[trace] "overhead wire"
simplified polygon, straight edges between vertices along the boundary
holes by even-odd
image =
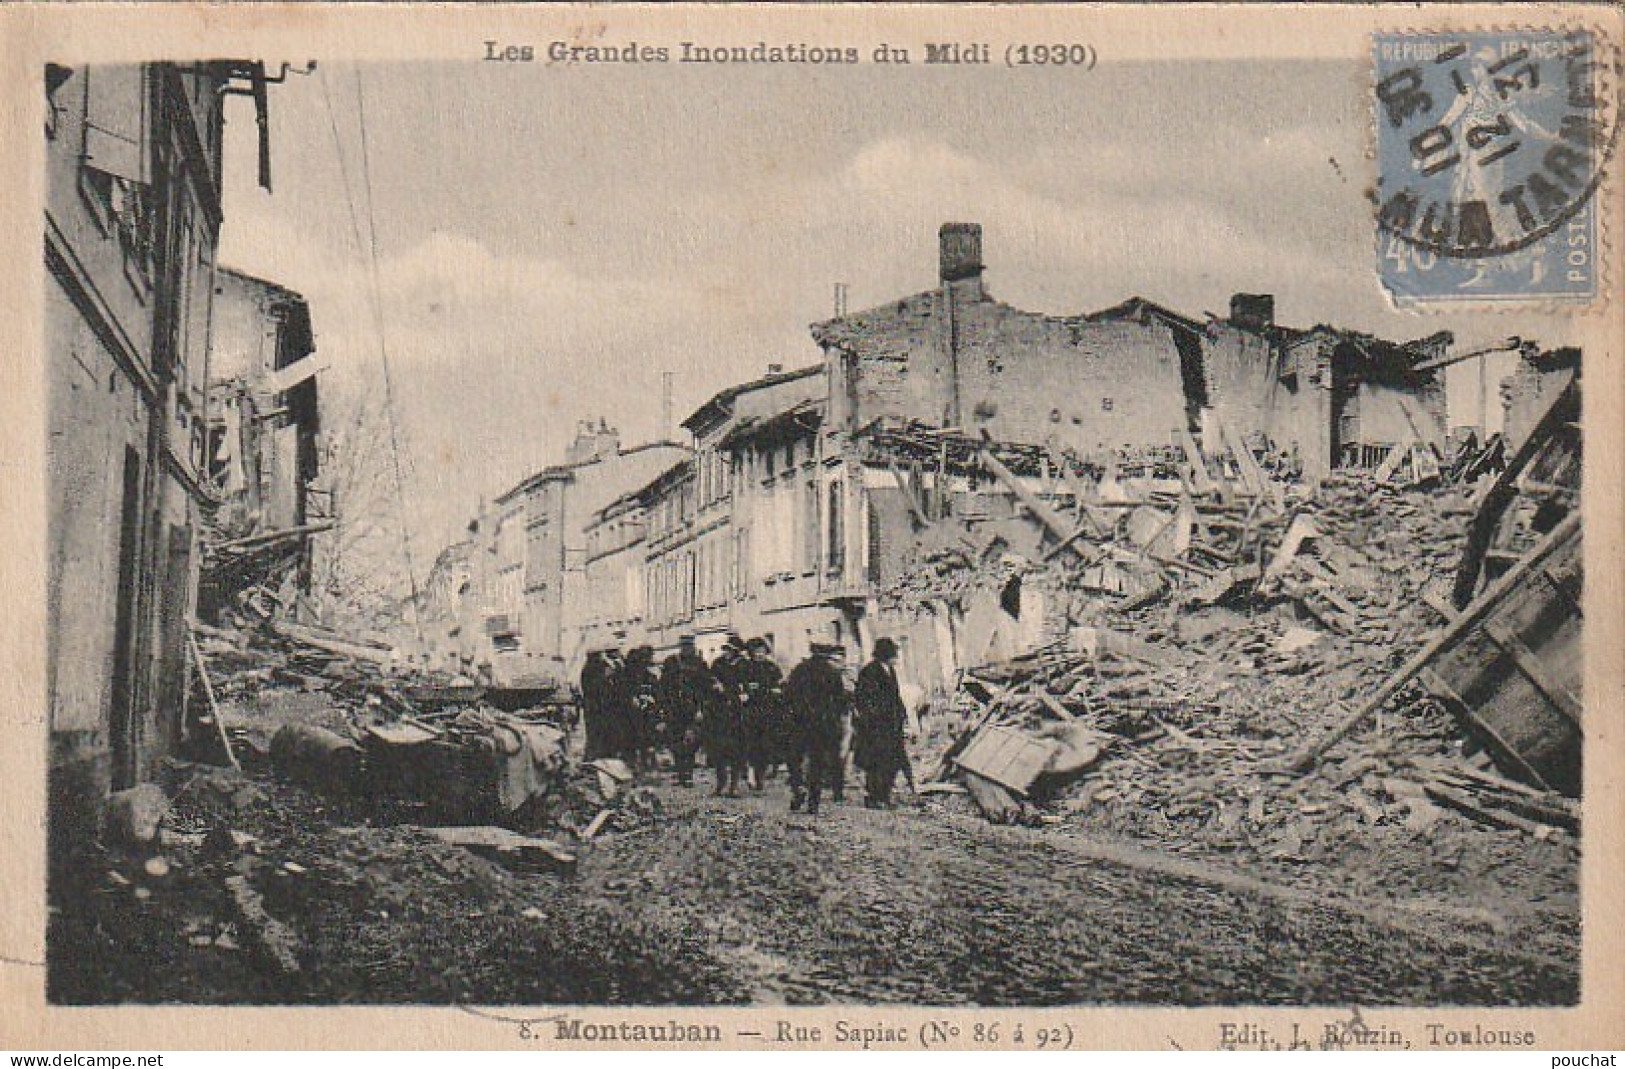
[[[398,509],[401,517],[400,530],[403,555],[407,572],[413,625],[419,642],[424,640],[419,609],[420,596],[407,522],[398,422],[383,309],[374,194],[370,174],[370,153],[361,69],[357,65],[355,72],[358,123],[360,135],[363,181],[368,228],[368,245],[370,253],[374,311],[379,346],[385,407]]]
[[[357,260],[364,265],[368,262],[368,244],[362,237],[350,170],[327,76],[327,67],[317,70],[317,80],[320,86],[347,210],[351,239]],[[371,407],[368,402],[370,391],[363,391],[349,417],[342,441],[353,450],[363,439]],[[351,543],[364,543],[378,533],[387,533],[374,516],[353,526],[350,538]],[[373,307],[374,322],[378,322],[376,291],[366,294]]]

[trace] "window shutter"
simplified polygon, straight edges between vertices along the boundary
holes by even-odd
[[[87,68],[85,142],[85,166],[136,184],[147,185],[149,181],[143,155],[146,139],[147,97],[144,67],[138,65],[107,65]]]

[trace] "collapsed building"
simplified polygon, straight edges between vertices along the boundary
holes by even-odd
[[[198,616],[215,621],[221,610],[243,596],[259,597],[267,614],[309,615],[297,601],[310,592],[313,536],[330,527],[330,504],[313,485],[319,476],[321,423],[318,383],[322,360],[317,354],[308,305],[301,295],[274,283],[222,267],[217,278],[210,369],[207,478],[218,507],[213,510],[201,577]]]
[[[569,562],[555,573],[579,594],[524,631],[548,635],[545,672],[560,683],[573,679],[588,650],[649,645],[664,653],[688,635],[710,656],[730,632],[767,637],[781,662],[800,659],[814,641],[836,642],[861,657],[883,633],[901,645],[900,678],[912,694],[951,694],[973,669],[1049,652],[1069,659],[1114,641],[1099,617],[1156,606],[1218,606],[1257,596],[1339,636],[1389,634],[1360,602],[1377,553],[1313,555],[1317,486],[1464,487],[1502,504],[1525,469],[1547,472],[1563,501],[1521,510],[1516,544],[1505,544],[1509,522],[1478,520],[1468,543],[1485,577],[1499,577],[1576,502],[1578,444],[1545,460],[1555,405],[1577,387],[1578,353],[1520,345],[1517,370],[1504,384],[1504,432],[1449,435],[1442,369],[1479,354],[1452,355],[1448,333],[1400,344],[1324,325],[1302,330],[1277,324],[1271,296],[1237,294],[1228,319],[1197,322],[1140,297],[1093,314],[1054,318],[994,301],[983,281],[979,227],[954,223],[942,227],[938,288],[812,326],[823,363],[768,375],[721,390],[683,422],[693,439],[658,456],[652,476],[597,483],[596,508],[576,510],[580,552],[521,555],[547,521],[501,539],[523,514],[518,503],[564,493],[583,459],[542,472],[498,501],[495,531],[483,517],[468,549],[445,554],[442,587],[464,607],[441,614],[469,652],[469,604],[484,604],[483,636],[517,643],[519,628],[492,631],[491,589],[530,595],[541,583],[524,570],[540,560]],[[1574,785],[1566,750],[1541,781]],[[1455,613],[1477,586],[1455,595]]]
[[[210,347],[222,205],[223,108],[232,95],[252,97],[260,121],[260,185],[270,186],[266,112],[268,74],[259,62],[226,60],[202,63],[46,67],[45,261],[51,281],[45,296],[48,450],[47,668],[54,834],[73,835],[94,818],[98,797],[147,779],[184,733],[188,688],[187,624],[196,607],[200,536],[213,507],[208,458]]]
[[[1276,324],[1273,295],[1237,294],[1228,318],[1198,322],[1138,296],[1097,313],[1060,318],[1021,310],[996,300],[985,285],[980,226],[950,223],[940,230],[940,286],[871,309],[816,324],[811,328],[829,367],[831,429],[851,434],[880,420],[911,422],[1096,457],[1120,450],[1179,452],[1187,432],[1213,450],[1224,432],[1241,435],[1256,449],[1290,454],[1306,478],[1319,478],[1343,466],[1375,467],[1395,445],[1445,443],[1443,378],[1416,366],[1442,354],[1453,339],[1446,332],[1402,345],[1323,325],[1304,331]]]

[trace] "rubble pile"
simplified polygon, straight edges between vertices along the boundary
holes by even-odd
[[[1505,779],[1463,739],[1452,716],[1419,688],[1408,688],[1305,776],[1284,768],[1292,752],[1326,732],[1418,650],[1454,611],[1447,601],[1479,487],[1448,484],[1411,461],[1410,473],[1342,472],[1312,490],[1274,483],[1274,494],[1199,497],[1141,486],[1110,511],[1097,502],[1075,509],[1079,531],[1064,554],[1052,547],[1038,558],[945,556],[892,591],[897,603],[954,603],[962,591],[1008,588],[1013,576],[1051,591],[1059,638],[1024,655],[963,668],[958,686],[923,717],[921,781],[936,805],[973,808],[992,820],[1076,826],[1183,854],[1230,857],[1292,876],[1318,862],[1383,858],[1382,877],[1438,892],[1473,851],[1482,866],[1501,847],[1481,829],[1508,831],[1573,852],[1579,812],[1570,800]]]
[[[273,618],[254,626],[227,628],[198,625],[193,635],[199,668],[194,757],[219,761],[218,742],[228,762],[253,772],[268,772],[329,799],[370,806],[368,820],[472,829],[495,841],[502,836],[566,833],[583,842],[607,832],[632,830],[662,819],[659,804],[647,790],[632,787],[632,772],[619,762],[577,763],[569,752],[568,700],[552,693],[451,687],[399,667],[386,647],[323,629]]]
[[[59,1000],[93,989],[134,1001],[290,1003],[467,1001],[478,991],[494,1002],[567,1001],[640,978],[653,997],[697,983],[736,998],[724,972],[684,932],[627,923],[626,910],[582,892],[568,848],[509,832],[509,842],[495,841],[492,828],[432,828],[409,823],[378,823],[379,808],[372,799],[324,796],[225,767],[169,761],[137,797],[120,799],[124,829],[146,835],[110,834],[81,868],[74,889],[91,903],[68,914],[52,911],[53,936],[80,952],[50,979]],[[450,841],[459,832],[473,833],[468,842]]]

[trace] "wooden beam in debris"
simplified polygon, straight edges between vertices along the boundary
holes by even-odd
[[[392,659],[391,651],[380,647],[364,645],[310,628],[285,621],[274,620],[269,623],[272,631],[282,637],[300,643],[352,658],[377,664],[388,664]]]
[[[983,463],[1001,483],[1011,490],[1024,507],[1056,538],[1063,541],[1071,552],[1081,560],[1086,555],[1069,539],[1073,532],[1057,512],[1033,493],[988,449],[984,448],[981,455]]]
[[[1092,524],[1086,523],[1074,529],[1072,533],[1067,536],[1043,555],[1042,560],[1046,562],[1073,548],[1073,544],[1077,539],[1093,530]]]
[[[1214,420],[1218,421],[1224,437],[1230,445],[1249,490],[1268,497],[1278,510],[1284,508],[1284,496],[1279,485],[1262,470],[1243,437],[1235,432],[1226,424],[1218,420],[1215,413]]]
[[[209,544],[207,548],[212,552],[217,553],[243,550],[265,544],[317,534],[333,529],[337,524],[332,521],[327,521],[258,534],[229,541]]]
[[[1088,507],[1090,494],[1082,479],[1073,469],[1069,461],[1064,456],[1058,459],[1058,473],[1061,480],[1073,497],[1073,511],[1082,519],[1094,524],[1094,518]]]
[[[232,768],[241,771],[242,767],[236,756],[225,727],[219,706],[194,633],[189,629],[187,634],[188,650],[200,678],[215,726],[227,758]]]
[[[1303,748],[1288,764],[1292,771],[1303,772],[1318,761],[1325,753],[1382,707],[1468,629],[1477,626],[1501,604],[1507,591],[1513,589],[1580,528],[1580,515],[1571,513],[1516,565],[1499,578],[1491,588],[1477,598],[1356,709],[1322,737]]]
[[[1193,488],[1199,493],[1211,493],[1215,488],[1214,480],[1207,469],[1204,455],[1187,428],[1181,428],[1181,443],[1192,470]]]
[[[932,522],[926,514],[917,498],[908,478],[899,466],[894,462],[889,462],[888,467],[902,494],[912,515],[921,527],[930,527]]]

